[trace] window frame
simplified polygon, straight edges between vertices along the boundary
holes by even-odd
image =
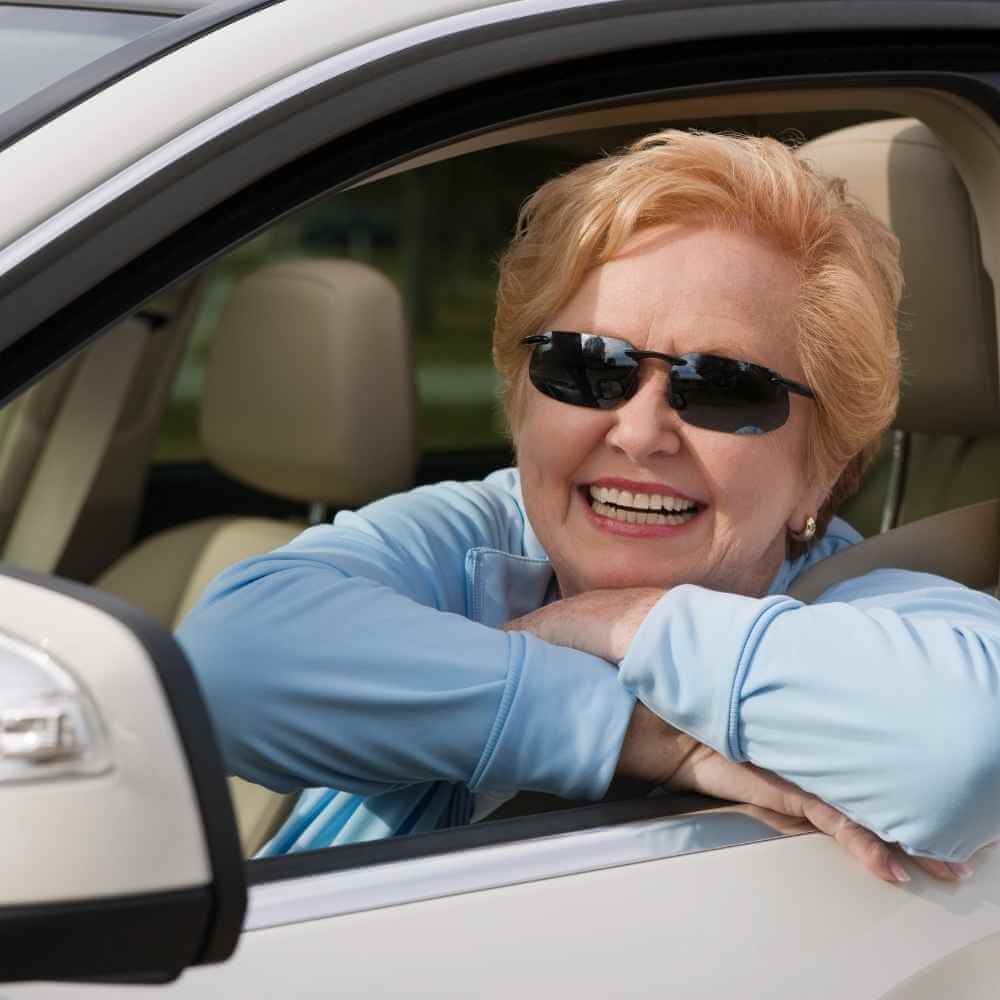
[[[564,111],[681,94],[708,94],[756,87],[829,85],[832,73],[842,86],[906,84],[952,90],[996,116],[997,94],[990,81],[961,70],[973,60],[977,69],[996,69],[996,35],[968,29],[977,24],[1000,32],[1000,9],[962,1],[939,6],[925,26],[953,26],[946,46],[939,33],[911,33],[925,9],[920,3],[887,3],[861,8],[857,31],[837,32],[837,4],[800,0],[793,6],[750,2],[653,11],[641,0],[562,8],[531,2],[527,14],[503,21],[506,5],[447,18],[342,53],[263,90],[201,125],[77,200],[71,209],[0,250],[0,400],[53,364],[42,357],[67,354],[194,266],[214,258],[271,220],[314,197],[352,184],[409,158],[484,131]],[[162,256],[187,263],[139,280],[137,272]],[[809,35],[784,33],[806,16],[817,29]],[[288,171],[305,171],[289,198]],[[99,301],[104,307],[81,317],[81,308]],[[69,306],[77,333],[66,332]],[[621,51],[628,52],[628,66],[616,66]],[[559,51],[562,61],[552,64],[548,52]],[[673,39],[650,47],[650,37]],[[28,344],[44,339],[44,351]],[[72,110],[59,118],[71,124]]]
[[[164,159],[155,172],[112,201],[97,203],[79,221],[0,276],[0,296],[7,314],[48,285],[57,293],[32,310],[33,324],[15,326],[16,337],[0,351],[0,402],[8,398],[158,292],[310,200],[371,178],[408,160],[514,124],[622,104],[786,88],[926,87],[964,97],[997,122],[1000,112],[1000,40],[958,32],[947,41],[908,31],[887,35],[871,30],[825,35],[783,34],[757,38],[751,50],[744,35],[721,42],[719,32],[704,37],[619,53],[622,39],[649,27],[649,5],[627,2],[618,33],[591,19],[579,22],[592,53],[539,68],[530,33],[563,30],[558,20],[521,19],[504,35],[496,24],[465,29],[471,52],[461,52],[451,32],[404,53],[383,54],[349,71],[340,62],[286,90],[278,104],[262,94],[253,114],[237,125],[218,123],[179,159]],[[251,863],[247,875],[254,886],[501,845],[528,842],[671,815],[680,799],[590,805],[579,809]],[[512,43],[522,64],[499,77],[491,74],[504,60],[477,62],[483,52],[500,52],[499,41]],[[85,290],[69,273],[86,257],[98,261],[87,273]],[[821,73],[814,66],[819,47],[828,61]],[[927,60],[923,70],[913,71],[914,57]],[[808,6],[830,13],[830,5],[804,3]],[[746,15],[759,9],[748,3],[739,9]],[[953,3],[956,20],[966,5]],[[316,129],[327,141],[316,147]]]

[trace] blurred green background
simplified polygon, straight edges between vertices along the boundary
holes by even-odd
[[[403,294],[412,334],[420,407],[420,435],[424,451],[489,448],[503,443],[503,424],[496,405],[497,384],[490,357],[497,259],[512,233],[519,205],[544,179],[574,167],[578,161],[552,149],[523,145],[486,150],[380,180],[317,202],[282,221],[211,266],[204,303],[175,387],[154,459],[159,462],[199,460],[204,456],[197,429],[197,411],[212,334],[233,286],[243,276],[268,263],[295,256],[345,257],[371,264],[389,275]]]

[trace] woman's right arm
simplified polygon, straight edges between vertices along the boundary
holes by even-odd
[[[282,791],[305,786],[332,787],[367,794],[428,780],[460,781],[474,790],[533,789],[571,798],[601,798],[613,775],[636,700],[618,682],[616,669],[595,656],[543,642],[531,635],[500,631],[467,619],[464,562],[470,547],[505,548],[511,523],[508,498],[477,484],[445,484],[380,501],[358,514],[340,514],[334,524],[312,528],[285,547],[231,567],[212,584],[178,631],[213,713],[228,769],[247,779]]]

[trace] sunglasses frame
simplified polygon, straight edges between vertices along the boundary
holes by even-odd
[[[787,378],[774,370],[750,361],[741,361],[721,355],[717,355],[694,351],[685,356],[679,356],[653,351],[635,349],[624,338],[564,330],[549,330],[536,335],[527,336],[521,339],[520,345],[535,347],[551,342],[553,335],[560,334],[578,337],[598,337],[604,341],[613,341],[628,345],[631,349],[621,353],[638,363],[644,359],[660,360],[668,364],[670,368],[692,366],[691,357],[716,359],[739,365],[744,370],[758,373],[774,384],[781,386],[785,390],[815,401],[816,397],[814,391],[808,386]],[[632,397],[624,396],[609,407],[590,407],[585,403],[575,403],[560,399],[568,405],[578,405],[588,408],[609,409],[613,406]],[[719,431],[723,433],[733,433],[728,431]],[[780,426],[787,421],[787,416]],[[680,417],[684,419],[683,410]]]

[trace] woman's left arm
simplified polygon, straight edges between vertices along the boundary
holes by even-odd
[[[735,762],[751,761],[819,797],[887,841],[900,843],[909,853],[951,861],[965,861],[979,848],[1000,837],[1000,602],[938,577],[882,569],[834,588],[811,606],[782,595],[755,599],[687,585],[675,588],[651,604],[656,592],[622,591],[617,602],[632,596],[631,629],[587,609],[590,637],[603,636],[609,658],[620,659],[620,680],[658,715]]]

